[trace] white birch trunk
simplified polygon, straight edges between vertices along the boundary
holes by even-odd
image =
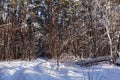
[[[105,11],[106,15],[103,15],[104,18],[106,23],[105,24],[106,32],[109,40],[110,50],[111,58],[113,58],[113,54],[112,45],[112,40],[110,36],[110,19],[108,17],[109,14],[108,13],[110,13],[110,11],[108,12],[108,10],[107,9],[110,8],[110,2],[109,0],[108,5],[106,5],[106,12]],[[112,59],[111,60],[112,62]]]

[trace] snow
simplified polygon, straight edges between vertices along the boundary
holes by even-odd
[[[120,58],[117,58],[116,63],[119,64],[120,64]],[[120,54],[120,53],[119,52],[119,54]]]
[[[38,24],[40,23],[35,22],[31,23],[35,26],[33,27],[40,28],[42,27]]]
[[[107,63],[100,63],[99,65],[95,65],[90,67],[81,67],[77,65],[74,64],[68,65],[65,63],[60,63],[59,69],[58,70],[55,62],[56,61],[49,60],[49,61],[41,59],[36,59],[38,60],[33,60],[29,62],[30,61],[7,61],[9,62],[4,61],[0,62],[0,80],[120,80],[120,67]]]

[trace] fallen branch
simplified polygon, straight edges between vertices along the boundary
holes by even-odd
[[[93,58],[82,60],[77,61],[76,64],[82,66],[90,66],[94,64],[97,64],[98,62],[109,61],[112,59],[111,56],[103,56],[101,57]]]

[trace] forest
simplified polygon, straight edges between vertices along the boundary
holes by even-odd
[[[44,57],[52,59],[61,60],[66,58],[69,59],[74,58],[75,59],[94,58],[102,56],[108,56],[114,60],[120,56],[120,4],[119,6],[120,2],[119,0],[1,0],[0,3],[0,56],[0,60],[15,60],[13,59],[30,60],[35,59],[39,57]]]

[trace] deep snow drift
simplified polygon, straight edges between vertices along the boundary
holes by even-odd
[[[108,63],[102,63],[98,65],[90,67],[81,67],[74,64],[70,64],[70,65],[65,63],[60,64],[59,70],[56,69],[56,63],[53,61],[48,61],[41,59],[36,59],[38,60],[34,60],[30,62],[28,61],[18,61],[0,62],[0,80],[120,80],[120,67],[114,66],[115,65],[111,65]]]

